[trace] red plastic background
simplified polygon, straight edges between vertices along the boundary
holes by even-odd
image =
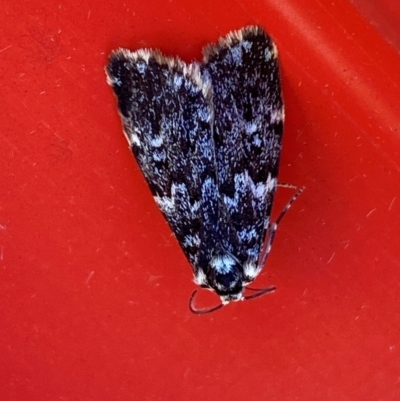
[[[0,378],[1,400],[292,400],[400,400],[400,248],[398,235],[400,220],[400,123],[400,3],[396,0],[326,0],[251,0],[223,2],[208,0],[139,1],[2,1],[0,48],[0,146]],[[187,60],[200,59],[202,46],[231,30],[254,23],[263,25],[276,41],[280,54],[287,117],[280,180],[307,187],[281,224],[269,261],[256,286],[277,285],[277,292],[256,300],[233,304],[216,313],[201,317],[190,314],[187,301],[194,287],[190,267],[154,203],[123,136],[113,94],[105,81],[104,67],[110,50],[119,47],[156,47]],[[278,195],[275,214],[292,194],[284,189]]]

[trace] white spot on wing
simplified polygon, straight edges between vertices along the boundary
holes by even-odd
[[[148,61],[140,60],[138,60],[136,66],[137,70],[140,74],[144,74],[144,73],[147,69],[148,65]]]
[[[200,204],[196,202],[189,206],[188,194],[186,186],[182,183],[178,184],[173,183],[171,187],[171,196],[154,196],[155,201],[164,214],[168,216],[172,216],[176,214],[176,199],[178,198],[180,202],[184,202],[188,205],[187,212],[187,216],[180,216],[180,218],[192,218],[197,215]]]
[[[212,112],[210,108],[208,107],[201,107],[197,110],[197,114],[201,120],[202,121],[206,122],[210,122],[212,118]]]
[[[163,140],[162,136],[156,136],[150,140],[152,141],[150,142],[153,147],[159,147],[163,145]]]
[[[184,246],[187,247],[199,247],[200,245],[200,239],[198,235],[197,234],[195,235],[189,235],[185,236],[183,243]]]
[[[232,58],[232,60],[235,64],[240,65],[242,62],[242,48],[238,47],[234,47],[230,49],[230,53]]]
[[[261,148],[262,144],[262,141],[259,135],[257,134],[255,135],[253,135],[252,138],[253,144],[258,147]]]
[[[245,277],[245,278],[251,281],[252,281],[257,277],[261,270],[261,268],[253,261],[248,261],[243,265],[243,269]]]
[[[258,125],[255,121],[246,123],[245,128],[245,132],[248,134],[252,134],[258,130]]]
[[[152,154],[153,160],[158,162],[162,162],[166,160],[166,153],[164,149],[155,149]]]
[[[165,196],[163,197],[158,196],[154,196],[154,199],[160,209],[167,215],[169,215],[173,213],[174,211],[174,204],[173,199]]]
[[[245,39],[242,43],[243,48],[247,51],[249,51],[250,50],[252,46],[252,42],[246,40]]]
[[[247,242],[256,237],[257,235],[256,230],[253,228],[245,228],[237,232],[237,235],[241,242]]]
[[[265,60],[267,61],[271,60],[272,56],[273,58],[273,53],[269,50],[271,49],[266,48],[268,49],[265,49],[264,54]]]
[[[268,191],[267,190],[267,185],[262,182],[261,182],[256,185],[252,187],[253,191],[253,196],[254,194],[255,198],[261,199],[265,198]]]
[[[123,121],[124,129],[123,131],[126,138],[130,145],[136,145],[137,147],[141,147],[141,141],[140,143],[139,135],[141,135],[141,132],[135,127],[131,127],[130,120],[126,118],[121,115]]]
[[[282,108],[280,109],[276,109],[271,111],[271,123],[273,124],[278,123],[284,120],[284,109]]]
[[[194,278],[194,282],[198,285],[207,285],[207,279],[205,274],[203,270],[201,269],[199,269],[196,274]]]
[[[175,89],[179,89],[182,85],[183,77],[181,75],[175,74],[173,80],[174,87]]]
[[[131,144],[135,144],[137,146],[141,146],[141,143],[139,138],[136,132],[132,131],[129,136],[129,141],[130,139]]]
[[[269,173],[266,184],[266,188],[267,192],[271,192],[276,188],[277,184],[277,179],[272,177]]]

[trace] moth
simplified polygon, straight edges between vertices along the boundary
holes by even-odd
[[[278,223],[302,189],[295,194],[275,222],[271,222],[271,211],[276,190],[284,120],[284,104],[282,98],[277,49],[272,40],[260,26],[250,26],[231,32],[214,44],[207,45],[203,50],[203,61],[188,64],[176,57],[167,57],[158,50],[142,49],[132,52],[126,49],[112,51],[106,69],[107,79],[116,96],[125,136],[155,199],[176,237],[193,270],[195,284],[213,291],[221,298],[221,305],[207,309],[197,309],[194,305],[194,292],[189,302],[190,310],[199,314],[211,312],[233,301],[255,298],[275,289],[270,287],[255,291],[250,295],[244,295],[245,289],[261,272],[271,248]]]

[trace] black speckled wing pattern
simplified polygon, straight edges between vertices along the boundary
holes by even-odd
[[[221,297],[223,303],[243,298],[243,288],[258,275],[263,266],[259,265],[260,252],[270,223],[271,210],[276,189],[284,116],[276,46],[261,27],[250,26],[230,33],[216,44],[205,46],[203,63],[187,64],[177,58],[166,57],[156,50],[143,49],[133,52],[123,49],[113,51],[106,69],[108,80],[116,95],[126,137],[156,201],[177,238],[194,271],[195,283],[213,290]]]

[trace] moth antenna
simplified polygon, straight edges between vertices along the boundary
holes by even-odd
[[[253,291],[257,291],[256,293],[251,295],[245,296],[244,297],[245,300],[249,300],[252,299],[257,298],[271,292],[274,292],[276,288],[276,287],[273,286],[262,289],[258,289],[254,288],[246,287],[247,290]]]
[[[274,223],[270,223],[268,229],[267,227],[268,237],[264,242],[259,260],[259,266],[263,267],[265,264],[275,238],[275,235],[279,224],[291,206],[298,197],[304,190],[305,188],[304,186],[298,189],[295,185],[284,183],[278,183],[277,185],[284,188],[297,189],[296,193],[293,195],[279,215]]]
[[[220,309],[224,306],[221,302],[221,304],[214,307],[202,309],[197,309],[194,305],[194,299],[197,292],[197,288],[192,294],[189,301],[189,308],[192,313],[200,315],[210,313]]]

